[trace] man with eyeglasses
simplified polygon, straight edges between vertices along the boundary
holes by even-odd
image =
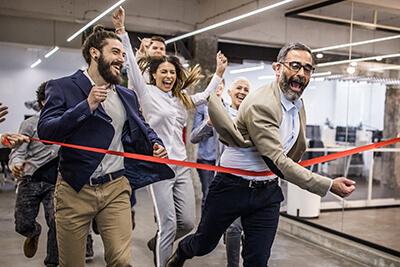
[[[278,183],[278,176],[320,196],[324,196],[330,191],[342,197],[348,197],[355,189],[355,182],[344,177],[333,179],[313,173],[297,164],[306,149],[305,125],[306,127],[305,111],[300,97],[307,86],[314,68],[310,47],[298,42],[288,44],[281,49],[274,67],[277,80],[250,93],[242,103],[234,124],[216,95],[209,96],[209,114],[213,124],[220,136],[220,140],[228,145],[221,158],[221,166],[259,172],[271,170],[274,175],[264,176],[238,176],[219,172],[210,186],[203,210],[201,221],[196,232],[186,237],[180,242],[176,251],[167,263],[167,267],[182,266],[187,259],[207,254],[215,248],[225,230],[236,218],[241,217],[245,239],[242,254],[244,267],[267,266],[271,249],[278,225],[280,204],[283,200],[283,195]]]

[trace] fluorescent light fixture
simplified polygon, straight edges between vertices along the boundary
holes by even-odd
[[[400,69],[400,66],[391,66],[389,67],[385,67],[371,68],[368,70],[373,71],[388,70]]]
[[[312,77],[316,77],[327,76],[331,75],[331,71],[327,71],[327,72],[314,73],[310,76]]]
[[[311,78],[310,81],[316,81],[314,82],[323,81],[326,80],[322,77],[314,77],[316,78]]]
[[[56,46],[55,47],[43,57],[48,58],[60,49],[58,48],[60,47]]]
[[[347,64],[351,62],[358,62],[372,60],[376,60],[377,56],[373,56],[373,57],[360,58],[356,59],[346,60],[330,62],[323,63],[317,64],[317,67],[322,67],[334,65]],[[400,53],[396,54],[394,54],[379,56],[380,57],[383,59],[386,58],[400,57]]]
[[[208,31],[222,26],[231,23],[257,14],[265,11],[288,3],[294,1],[292,0],[286,0],[256,10],[236,17],[214,24],[209,26],[183,35],[170,39],[165,42],[167,44],[175,42],[182,39]]]
[[[261,66],[251,67],[245,68],[233,70],[230,71],[230,74],[236,74],[240,73],[253,71],[260,70],[264,69],[264,65],[259,65]]]
[[[258,79],[261,80],[269,80],[276,79],[276,75],[270,75],[268,76],[258,76]]]
[[[320,59],[321,57],[322,59],[324,55],[322,53],[318,53],[317,52],[316,57]]]
[[[400,38],[400,35],[397,35],[388,37],[381,38],[368,40],[357,42],[344,44],[326,47],[323,48],[313,49],[312,50],[313,53],[330,50],[342,48],[349,47],[357,46],[367,44],[384,41],[396,39]]]
[[[70,42],[75,38],[81,33],[91,26],[93,24],[99,20],[107,14],[113,10],[127,0],[120,0],[115,4],[102,13],[98,16],[83,27],[74,34],[67,39],[67,42]]]
[[[34,68],[42,62],[41,59],[39,59],[29,67]]]

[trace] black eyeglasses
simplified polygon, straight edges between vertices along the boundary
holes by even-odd
[[[282,62],[280,63],[284,65],[292,71],[297,73],[298,72],[303,68],[305,74],[309,75],[313,73],[315,69],[312,65],[309,64],[303,65],[301,63],[294,61],[290,62]],[[284,64],[287,63],[288,65]]]

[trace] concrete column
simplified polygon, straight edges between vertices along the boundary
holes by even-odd
[[[205,35],[196,35],[190,40],[189,45],[189,50],[193,56],[193,58],[189,63],[192,68],[199,63],[202,69],[202,74],[206,77],[210,74],[215,72],[216,62],[216,55],[218,47],[218,41],[217,37],[213,36]],[[198,145],[195,145],[190,142],[190,135],[193,125],[194,110],[188,111],[189,117],[186,127],[186,146],[187,150],[188,160],[195,162],[197,158],[197,153]],[[196,199],[200,201],[202,197],[201,186],[196,169],[192,169],[191,173],[195,190]],[[206,83],[205,79],[202,79],[201,83],[193,87],[188,90],[190,94],[204,91],[206,87]]]
[[[383,139],[390,139],[395,138],[400,131],[400,86],[387,86],[385,104],[384,122]],[[396,152],[396,153],[383,152],[383,168],[382,179],[383,185],[390,189],[395,190],[394,192],[400,192],[400,153]],[[400,144],[398,143],[390,147],[400,148]]]

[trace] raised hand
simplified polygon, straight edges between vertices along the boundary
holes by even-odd
[[[6,106],[2,106],[2,104],[0,101],[0,123],[4,121],[5,121],[5,120],[4,116],[8,114],[8,107]]]
[[[219,51],[216,56],[216,61],[217,65],[216,72],[217,75],[222,78],[222,77],[227,66],[228,61],[227,59],[221,51]]]
[[[112,21],[116,30],[118,34],[124,34],[125,32],[124,24],[125,22],[125,13],[124,9],[120,6],[119,8],[112,13]]]

